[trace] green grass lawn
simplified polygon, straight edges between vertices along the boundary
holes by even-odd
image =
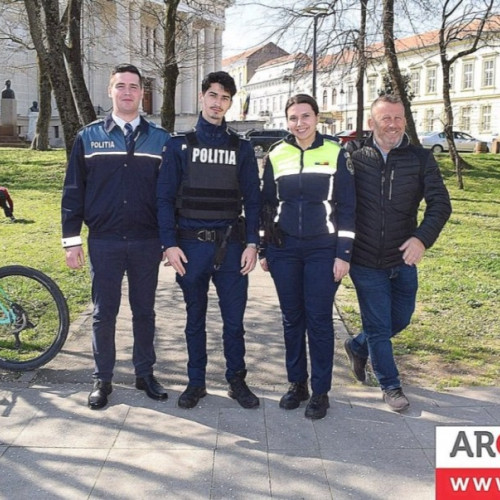
[[[14,224],[0,211],[0,265],[19,264],[36,268],[46,273],[57,282],[67,299],[72,321],[88,305],[90,298],[90,283],[88,270],[80,271],[71,270],[66,266],[61,241],[60,205],[62,184],[64,179],[66,158],[64,150],[45,152],[38,152],[25,149],[0,148],[0,185],[8,187],[14,202],[14,214],[17,220]]]
[[[465,190],[457,190],[454,172],[446,154],[438,157],[452,199],[453,214],[434,247],[428,251],[419,267],[420,285],[417,308],[411,325],[395,339],[395,350],[403,381],[430,387],[442,388],[461,385],[500,385],[500,341],[498,303],[500,276],[500,155],[483,154],[479,155],[465,155],[472,166],[464,175]],[[17,222],[12,224],[0,211],[0,265],[15,264],[27,265],[44,271],[58,283],[67,298],[73,320],[90,301],[90,287],[88,270],[73,271],[66,267],[60,241],[60,206],[61,190],[65,169],[65,151],[41,152],[4,148],[0,148],[0,184],[8,187],[14,199]],[[349,330],[354,334],[359,328],[359,318],[355,293],[349,279],[343,281],[337,297],[337,304]]]
[[[441,388],[463,385],[500,385],[500,326],[499,313],[500,277],[500,156],[488,154],[463,155],[472,166],[464,174],[465,190],[457,189],[455,176],[449,158],[445,155],[437,155],[452,201],[453,213],[435,245],[429,249],[419,267],[419,288],[417,308],[410,326],[395,338],[394,348],[403,381]],[[337,305],[351,333],[356,333],[360,326],[357,303],[351,280],[345,280],[337,296]]]

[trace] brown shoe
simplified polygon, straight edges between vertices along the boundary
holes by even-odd
[[[395,389],[385,390],[383,397],[385,402],[393,411],[400,412],[406,410],[410,405],[409,401],[404,394],[401,387]]]

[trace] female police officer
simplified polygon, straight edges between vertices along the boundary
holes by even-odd
[[[265,271],[270,271],[278,293],[283,321],[287,371],[290,388],[280,401],[280,407],[293,410],[309,397],[306,345],[305,336],[307,331],[310,355],[312,396],[305,410],[305,417],[318,420],[326,415],[329,404],[328,393],[331,387],[333,364],[334,338],[332,313],[334,297],[340,281],[348,273],[354,234],[355,193],[353,172],[348,156],[333,138],[321,134],[316,131],[319,112],[317,102],[310,95],[298,94],[288,100],[285,110],[290,135],[272,148],[266,162],[263,179],[263,218],[265,247],[261,256],[261,265]]]

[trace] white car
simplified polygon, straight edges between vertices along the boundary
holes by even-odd
[[[433,153],[441,153],[448,150],[448,144],[444,132],[426,132],[419,135],[419,139],[423,147],[426,148],[431,149]],[[458,131],[453,131],[455,143],[458,151],[469,152],[473,152],[479,139],[473,138],[470,134]]]

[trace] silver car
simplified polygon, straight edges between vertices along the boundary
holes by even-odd
[[[419,135],[419,140],[424,148],[430,148],[435,153],[441,153],[448,150],[448,144],[444,132],[426,132]],[[470,152],[474,152],[478,140],[467,133],[457,131],[453,131],[454,141],[458,151]]]

